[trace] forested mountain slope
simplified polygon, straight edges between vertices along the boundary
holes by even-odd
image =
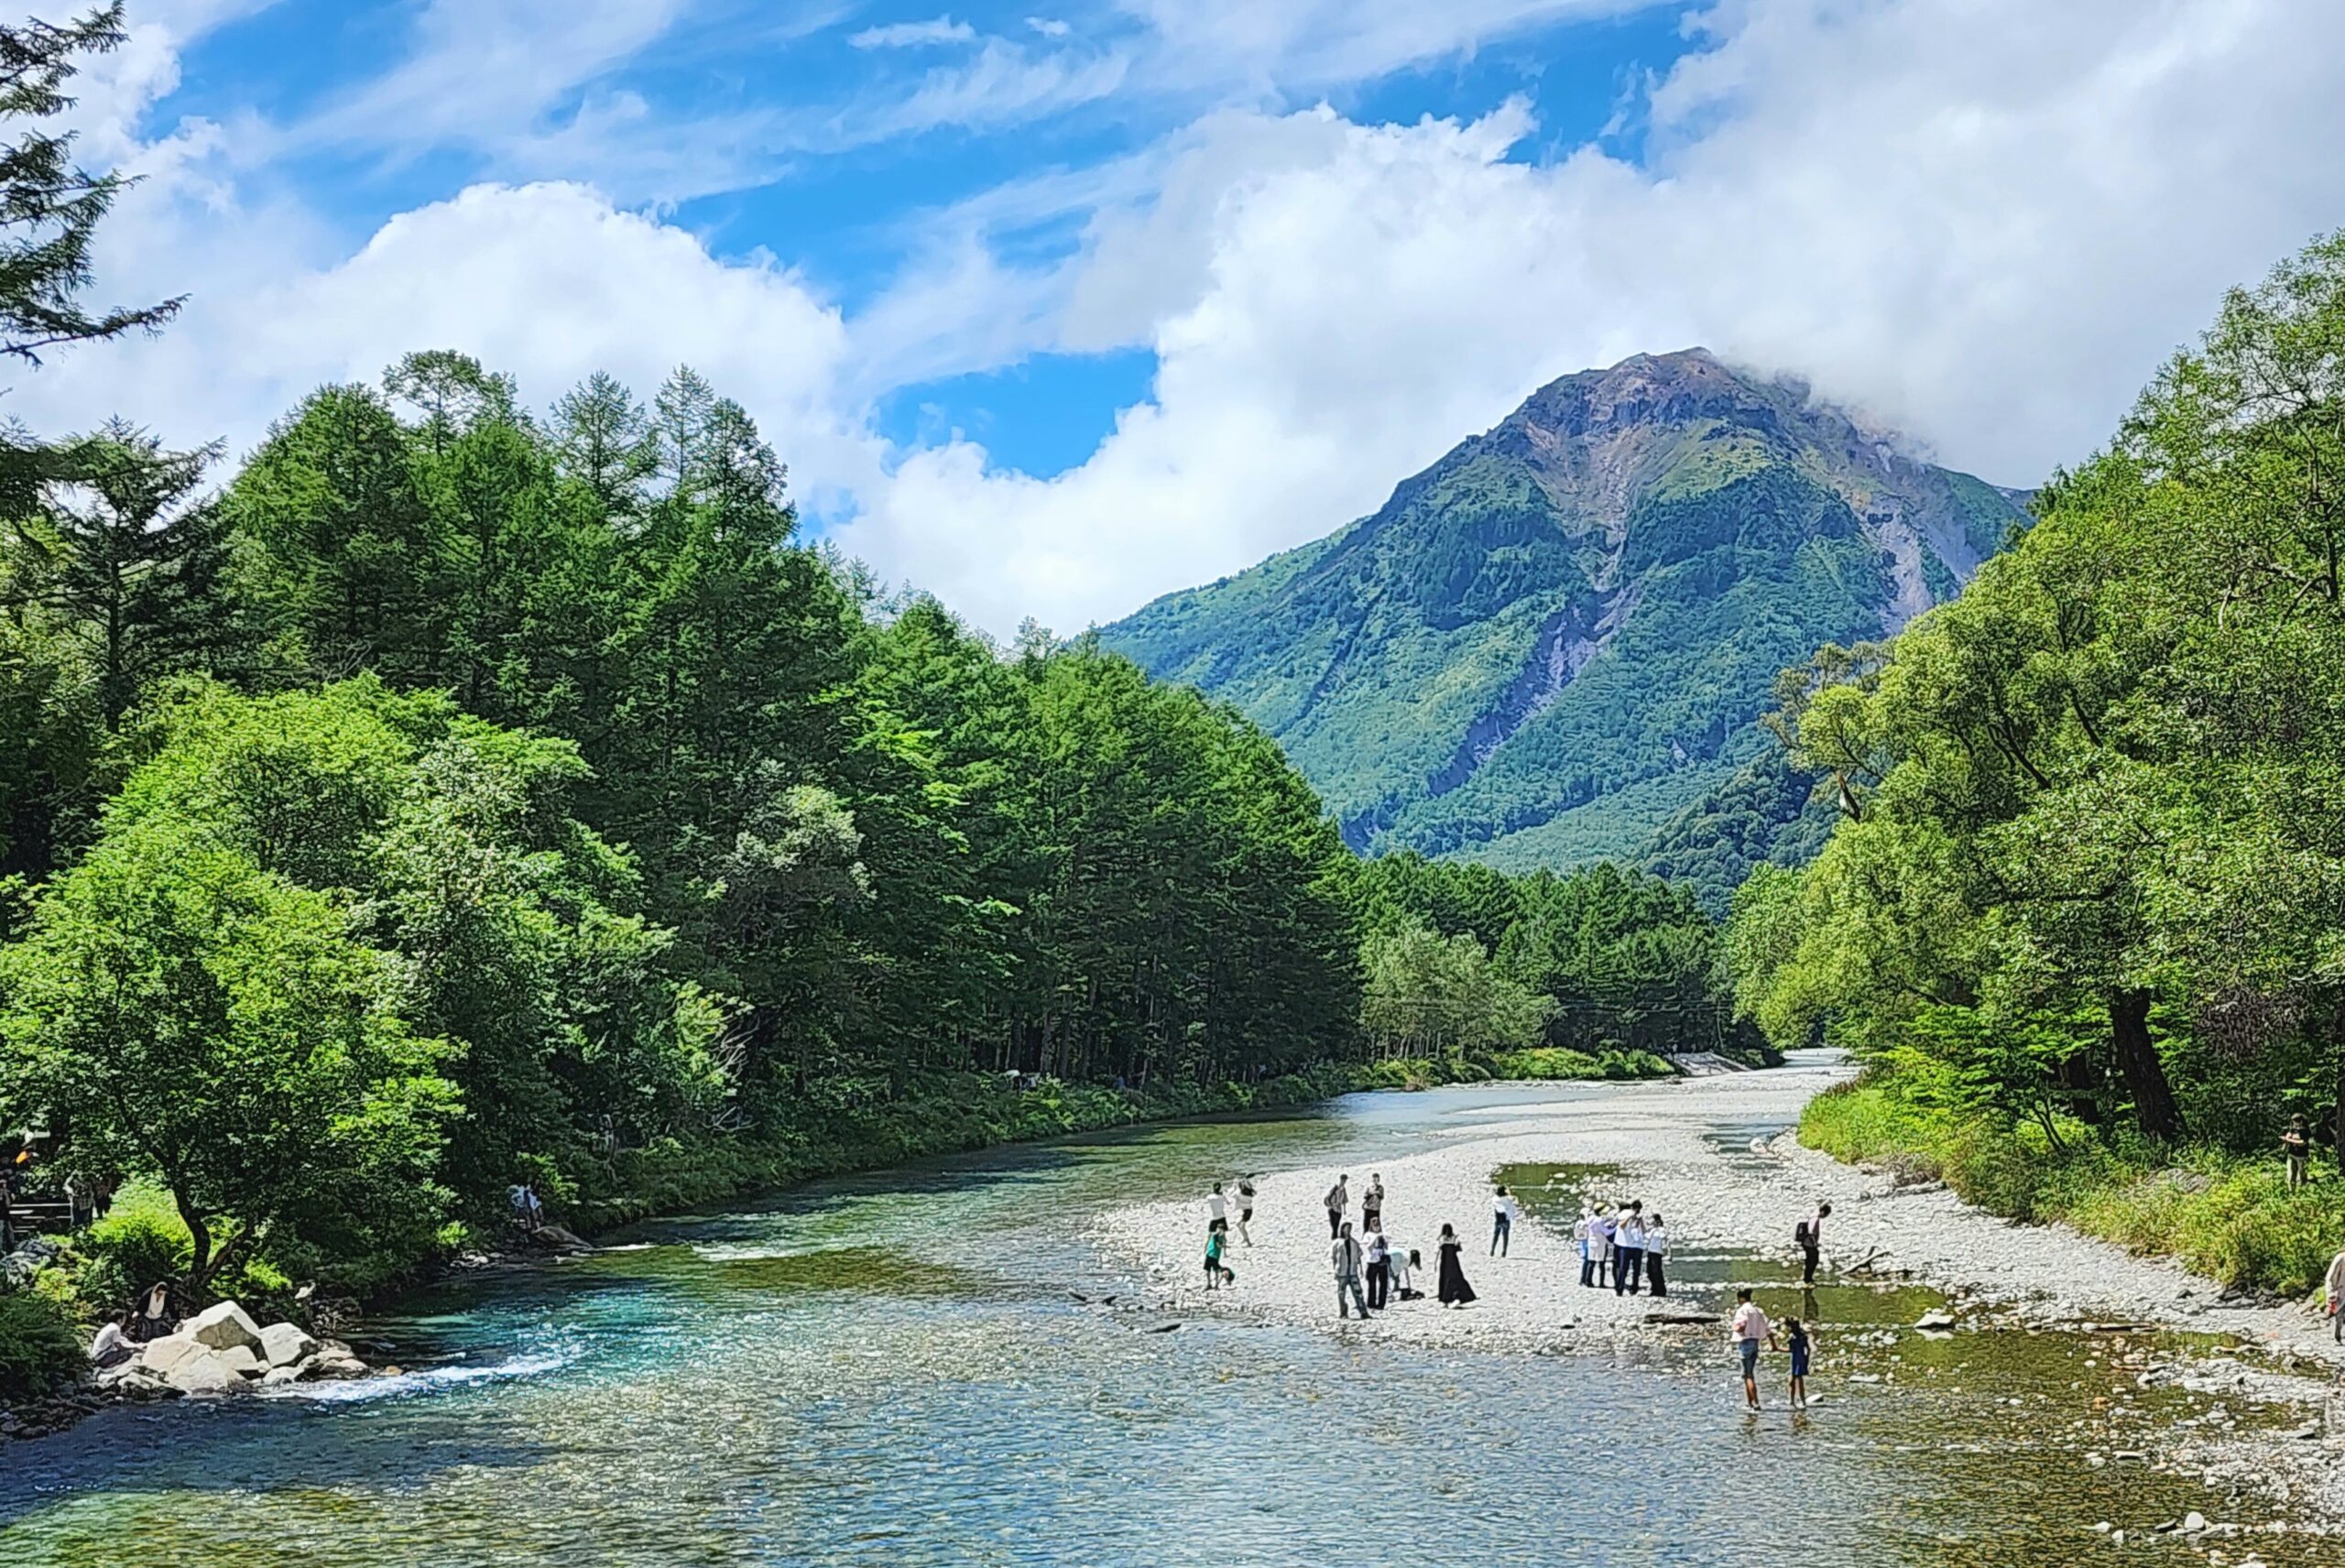
[[[1794,383],[1758,380],[1695,348],[1572,376],[1543,387],[1501,423],[1400,485],[1383,508],[1330,536],[1214,584],[1159,599],[1101,635],[1148,670],[1232,702],[1273,735],[1328,800],[1352,845],[1467,855],[1511,868],[1657,854],[1659,832],[1763,749],[1753,727],[1776,673],[1824,643],[1881,637],[1955,592],[2023,516],[2008,495],[1977,479],[1927,464]]]

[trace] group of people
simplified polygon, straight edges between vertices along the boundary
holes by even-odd
[[[1665,1266],[1669,1237],[1663,1216],[1657,1212],[1647,1218],[1642,1201],[1633,1201],[1618,1208],[1584,1202],[1573,1232],[1581,1264],[1580,1281],[1583,1288],[1602,1289],[1609,1283],[1616,1294],[1641,1295],[1648,1284],[1654,1298],[1667,1296]]]
[[[1358,1195],[1358,1230],[1350,1217],[1354,1199],[1347,1174],[1339,1176],[1322,1200],[1329,1223],[1330,1261],[1339,1318],[1368,1318],[1394,1302],[1423,1299],[1412,1283],[1423,1269],[1420,1254],[1391,1240],[1385,1228],[1385,1188],[1380,1172]],[[1666,1296],[1669,1231],[1663,1216],[1633,1200],[1617,1206],[1584,1202],[1572,1234],[1581,1259],[1581,1285],[1594,1290],[1609,1286],[1617,1295]],[[1761,1349],[1789,1350],[1792,1408],[1804,1410],[1815,1336],[1812,1327],[1796,1318],[1785,1319],[1781,1334],[1748,1288],[1740,1288],[1730,1330],[1749,1409],[1759,1410],[1758,1363]],[[1462,1266],[1463,1244],[1451,1225],[1444,1224],[1437,1243],[1436,1296],[1445,1307],[1460,1308],[1477,1299]],[[1206,1288],[1221,1289],[1236,1278],[1225,1261],[1230,1231],[1230,1198],[1217,1182],[1207,1199]],[[1833,1211],[1823,1202],[1794,1228],[1804,1283],[1812,1286],[1818,1268],[1824,1226]],[[1522,1208],[1502,1183],[1493,1191],[1490,1256],[1505,1258]],[[1255,1177],[1249,1174],[1238,1183],[1236,1225],[1240,1241],[1250,1247],[1256,1194]],[[2345,1253],[2340,1254],[2328,1283],[2340,1337],[2345,1335]]]

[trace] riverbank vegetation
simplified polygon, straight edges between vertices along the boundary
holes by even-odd
[[[1714,928],[1695,904],[1652,879],[1527,878],[1356,859],[1276,745],[1235,714],[1099,648],[1031,627],[1007,649],[802,536],[782,465],[745,409],[686,368],[646,397],[596,375],[537,412],[509,378],[459,354],[417,352],[372,382],[318,388],[235,467],[127,424],[0,449],[0,1122],[26,1197],[79,1208],[115,1196],[46,1277],[109,1307],[157,1279],[273,1304],[297,1283],[362,1294],[501,1233],[512,1188],[526,1181],[562,1217],[598,1225],[843,1169],[1146,1118],[1281,1105],[1367,1084],[1668,1071],[1651,1052],[1705,996],[1715,1024]],[[72,27],[4,30],[28,88],[0,101],[18,141],[1,212],[0,356],[16,362],[166,321],[173,306],[80,315],[88,240],[115,186],[77,173],[52,120],[77,57],[122,41],[118,10]]]
[[[1727,944],[1740,1010],[1781,1045],[1821,1039],[1848,1046],[1869,1065],[1862,1088],[1816,1105],[1806,1135],[1837,1154],[1922,1160],[1970,1197],[2012,1214],[2059,1217],[2135,1246],[2176,1254],[2234,1285],[2304,1290],[2345,1233],[2345,235],[2328,237],[2226,300],[2212,330],[2160,372],[2107,448],[2039,493],[2034,527],[1986,566],[1959,600],[1925,615],[1890,644],[1825,651],[1785,681],[1780,723],[1798,765],[1832,779],[1843,816],[1819,857],[1801,873],[1761,866],[1737,894]],[[2307,1192],[2285,1192],[2279,1139],[2298,1115],[2328,1146]]]

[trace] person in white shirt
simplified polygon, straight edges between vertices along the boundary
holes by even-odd
[[[1511,1225],[1519,1211],[1515,1201],[1501,1184],[1496,1190],[1493,1200],[1494,1225],[1490,1247],[1491,1255],[1505,1256],[1510,1243]]]
[[[1227,1229],[1227,1204],[1221,1183],[1216,1182],[1207,1199],[1208,1214],[1208,1231],[1226,1233]]]
[[[1616,1225],[1615,1242],[1614,1288],[1616,1295],[1642,1293],[1642,1285],[1644,1234],[1640,1203],[1633,1203],[1620,1214]]]
[[[1740,1357],[1747,1403],[1753,1412],[1761,1408],[1755,1372],[1757,1358],[1762,1343],[1769,1348],[1775,1347],[1775,1338],[1772,1325],[1763,1311],[1751,1301],[1751,1292],[1747,1287],[1737,1290],[1738,1305],[1732,1318],[1732,1335]]]
[[[1380,1226],[1371,1226],[1366,1248],[1366,1272],[1368,1304],[1370,1311],[1381,1311],[1387,1306],[1390,1290],[1390,1247]]]
[[[1388,1240],[1388,1265],[1394,1299],[1405,1301],[1418,1298],[1422,1294],[1414,1289],[1412,1282],[1414,1269],[1421,1266],[1416,1253]]]
[[[132,1358],[138,1352],[125,1332],[126,1312],[115,1312],[98,1331],[91,1347],[91,1359],[97,1367],[104,1368],[118,1365]]]
[[[1583,1288],[1591,1288],[1594,1281],[1594,1260],[1592,1250],[1593,1208],[1584,1201],[1573,1233],[1581,1262],[1580,1283]]]
[[[1656,1298],[1665,1297],[1667,1293],[1663,1262],[1666,1253],[1668,1238],[1663,1215],[1656,1213],[1645,1229],[1644,1256],[1652,1295]]]
[[[2326,1276],[2325,1282],[2328,1310],[2331,1319],[2333,1336],[2338,1342],[2345,1342],[2345,1250],[2340,1250],[2332,1260]]]

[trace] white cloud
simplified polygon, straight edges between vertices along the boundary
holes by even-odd
[[[1358,126],[1331,113],[1228,116],[1200,127],[1172,161],[1153,207],[1104,215],[1063,288],[1061,343],[1151,345],[1161,364],[1154,387],[1084,464],[1047,481],[998,471],[968,442],[906,454],[845,542],[998,629],[1029,612],[1068,630],[1325,533],[1379,504],[1394,482],[1499,418],[1544,379],[1639,351],[1703,343],[1737,360],[1794,371],[1914,433],[1947,461],[2004,483],[2031,483],[2098,444],[2159,360],[2208,321],[2225,286],[2253,278],[2345,211],[2345,14],[2265,0],[2098,0],[2047,8],[2032,0],[1734,0],[1711,13],[1703,49],[1654,93],[1654,164],[1642,169],[1590,148],[1537,169],[1500,156],[1526,126],[1511,109],[1472,125]]]
[[[1642,350],[1703,343],[1737,360],[1793,370],[1925,437],[1946,461],[2015,484],[2089,450],[2165,352],[2205,322],[2220,297],[2345,212],[2345,9],[2255,0],[1729,0],[1708,15],[1697,51],[1652,92],[1646,167],[1588,147],[1543,166],[1509,160],[1536,128],[1518,105],[1473,120],[1359,125],[1329,110],[1221,112],[1118,164],[1036,174],[943,212],[900,284],[850,317],[778,259],[716,260],[699,237],[573,183],[489,184],[388,220],[356,249],[233,158],[245,127],[189,121],[141,142],[134,127],[176,77],[169,38],[111,60],[85,123],[153,173],[104,231],[99,294],[109,302],[193,289],[189,313],[162,338],[74,353],[16,385],[6,409],[52,430],[127,411],[182,442],[225,434],[240,446],[320,379],[372,376],[407,349],[453,345],[514,372],[540,401],[598,366],[647,388],[678,361],[696,362],[759,416],[807,494],[845,514],[845,544],[998,630],[1031,613],[1066,631],[1333,529],[1549,377]],[[1002,472],[967,441],[890,452],[868,430],[870,401],[904,382],[1058,352],[1135,346],[1158,356],[1155,384],[1085,463],[1048,479]],[[844,147],[943,124],[998,123],[1128,88],[1137,58],[1108,49],[1024,52],[996,38],[886,101],[788,121],[791,146]],[[1447,14],[1377,0],[1347,41],[1295,30],[1333,0],[1258,8],[1199,0],[1196,16],[1227,18],[1232,59],[1275,61],[1470,48]],[[587,77],[665,8],[600,0],[605,34],[527,73],[521,103]],[[353,101],[439,114],[472,68],[446,61]],[[1011,231],[1067,215],[1089,224],[1073,261],[1021,261]],[[1477,0],[1463,14],[1502,28],[1537,7]],[[1210,41],[1166,1],[1167,46]],[[614,119],[649,112],[616,93],[595,102]]]
[[[1026,24],[1031,30],[1043,37],[1053,38],[1064,38],[1072,32],[1071,25],[1064,20],[1036,16],[1031,16],[1025,18]]]
[[[921,48],[973,41],[977,35],[972,25],[943,15],[929,20],[902,22],[872,27],[852,35],[846,40],[851,47],[861,49]]]

